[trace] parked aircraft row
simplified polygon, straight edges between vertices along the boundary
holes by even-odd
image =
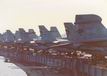
[[[82,15],[76,15],[75,20],[75,22],[73,23],[69,22],[65,22],[64,24],[66,32],[67,37],[66,39],[62,38],[59,32],[56,27],[51,27],[51,28],[49,31],[47,28],[46,29],[44,25],[40,25],[39,27],[40,31],[40,37],[36,35],[36,34],[33,29],[30,29],[29,32],[27,32],[23,29],[21,28],[14,34],[9,30],[8,30],[4,33],[0,35],[0,41],[3,42],[10,42],[25,43],[29,43],[31,41],[35,41],[41,43],[49,44],[50,43],[62,43],[57,46],[60,46],[65,43],[72,44],[70,45],[77,49],[87,50],[91,50],[92,51],[88,51],[92,53],[99,52],[104,53],[102,54],[107,55],[107,30],[105,26],[103,25],[101,21],[102,21],[101,17],[97,16],[99,15],[91,14],[84,14]],[[59,39],[60,41],[57,40]]]
[[[51,30],[49,31],[44,27],[46,26],[41,25],[39,26],[40,32],[40,36],[37,36],[34,30],[33,29],[29,29],[29,30],[27,33],[23,28],[19,28],[19,30],[14,33],[16,34],[14,34],[9,30],[5,30],[7,31],[2,34],[0,34],[0,42],[9,42],[24,43],[30,43],[30,41],[36,41],[41,42],[39,41],[44,42],[51,42],[55,41],[59,38],[61,38],[61,36],[59,32],[56,27],[51,27]]]

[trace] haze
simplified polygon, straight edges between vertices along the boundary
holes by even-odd
[[[57,26],[57,27],[61,33],[61,34],[65,33],[65,31],[63,23],[66,22],[74,22],[76,13],[77,14],[96,14],[102,17],[103,21],[102,23],[107,27],[107,8],[106,10],[107,4],[107,0],[0,0],[0,32],[3,33],[6,29],[10,29],[13,32],[19,28],[24,28],[26,30],[30,28],[32,28],[39,34],[38,24],[39,25],[44,24],[48,29],[51,26]]]

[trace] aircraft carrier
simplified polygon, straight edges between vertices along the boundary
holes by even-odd
[[[102,25],[102,20],[100,16],[93,14],[84,14],[80,15],[76,15],[74,23],[70,22],[64,22],[65,29],[67,37],[65,38],[62,37],[59,32],[57,28],[53,26],[52,26],[49,31],[44,25],[39,25],[40,32],[40,36],[37,36],[34,30],[33,29],[29,29],[29,30],[27,33],[23,28],[19,28],[14,34],[9,30],[5,30],[7,31],[2,34],[0,34],[0,56],[4,56],[5,57],[5,61],[8,62],[8,60],[13,63],[14,63],[20,67],[27,72],[28,76],[107,76],[107,30],[103,24]]]

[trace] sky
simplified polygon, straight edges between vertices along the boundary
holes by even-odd
[[[24,28],[27,32],[27,30],[32,28],[33,29],[39,34],[38,24],[39,25],[45,25],[48,30],[50,26],[57,26],[57,27],[61,34],[64,34],[65,32],[64,26],[63,23],[66,22],[73,22],[74,24],[75,19],[75,15],[78,14],[95,14],[99,15],[103,19],[102,23],[107,27],[107,0],[0,0],[0,33],[6,32],[4,31],[8,29],[9,29],[13,32],[14,32],[19,28]]]

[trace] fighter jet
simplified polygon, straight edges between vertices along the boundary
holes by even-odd
[[[14,42],[15,38],[13,33],[9,30],[5,30],[7,31],[4,33],[3,32],[2,39],[3,37],[3,42]]]
[[[49,31],[49,30],[44,27],[46,26],[41,25],[39,26],[40,32],[40,36],[42,41],[50,43],[51,42],[56,41],[56,37],[54,36],[52,31]]]
[[[38,40],[38,37],[33,29],[29,29],[28,33],[29,35],[30,41],[34,41]]]
[[[53,27],[50,27],[50,31],[54,34],[52,35],[57,38],[57,39],[62,38],[58,30],[55,26],[51,26]]]
[[[59,43],[57,44],[62,43],[66,43],[67,42],[68,44],[68,40],[67,39],[63,39],[60,34],[56,27],[51,27],[49,32],[49,30],[45,28],[46,27],[42,25],[40,26],[39,27],[40,31],[40,35],[42,42],[51,43],[55,43],[55,44]]]
[[[97,52],[101,53],[105,55],[107,55],[107,51],[105,50],[107,50],[106,46],[107,48],[107,30],[103,24],[100,22],[102,21],[101,17],[97,16],[99,15],[89,14],[83,15],[85,14],[81,15],[76,15],[75,21],[74,25],[73,23],[64,23],[67,36],[68,40],[72,43],[74,47],[86,50],[92,50],[89,52],[93,53]]]
[[[16,31],[15,36],[15,42],[20,43],[30,43],[30,40],[29,35],[23,28],[19,28],[19,29],[20,30]]]

